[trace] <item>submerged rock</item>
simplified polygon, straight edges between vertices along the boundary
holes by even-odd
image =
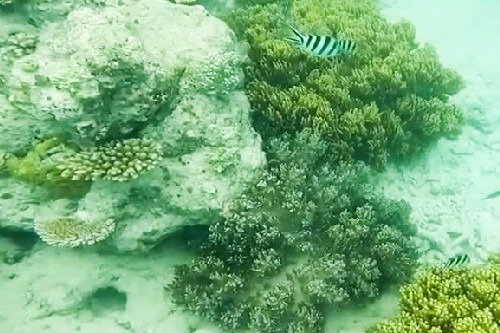
[[[45,24],[39,35],[39,42],[33,52],[14,61],[6,80],[4,104],[8,102],[9,113],[2,112],[0,149],[6,153],[25,154],[35,137],[55,137],[82,148],[99,146],[106,142],[134,137],[146,137],[155,141],[162,147],[164,158],[158,167],[134,180],[120,183],[103,180],[93,181],[89,191],[80,198],[63,198],[72,204],[57,205],[58,209],[53,211],[46,209],[40,214],[41,207],[51,207],[55,201],[47,191],[32,191],[27,199],[20,195],[10,199],[10,207],[24,206],[23,219],[30,223],[21,225],[22,229],[30,228],[32,221],[72,216],[76,211],[91,214],[92,218],[115,219],[117,229],[107,243],[119,251],[149,250],[180,227],[189,224],[210,223],[226,202],[241,191],[245,183],[259,174],[265,162],[260,139],[250,125],[248,100],[240,89],[242,85],[241,58],[233,33],[223,22],[211,16],[200,6],[183,6],[160,0],[132,1],[97,9],[83,7],[72,10],[64,21]],[[17,215],[0,213],[0,226],[15,226]],[[3,127],[12,129],[14,125],[27,130],[3,131]],[[28,190],[33,184],[23,184]]]

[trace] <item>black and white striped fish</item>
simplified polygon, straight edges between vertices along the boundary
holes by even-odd
[[[459,254],[449,258],[443,266],[443,268],[451,268],[468,264],[470,261],[470,257],[466,254]]]
[[[326,58],[339,56],[340,55],[352,54],[356,50],[357,44],[353,41],[346,39],[341,39],[330,36],[322,36],[307,34],[302,34],[297,30],[295,28],[291,27],[293,33],[293,37],[286,37],[285,39],[293,43],[301,49],[313,55]]]

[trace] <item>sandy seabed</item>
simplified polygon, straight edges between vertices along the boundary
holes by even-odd
[[[500,23],[498,17],[500,2],[493,0],[472,1],[460,0],[433,1],[428,0],[402,0],[393,2],[383,11],[389,19],[407,18],[416,26],[418,40],[434,44],[443,64],[458,71],[464,78],[466,87],[451,100],[464,110],[467,118],[463,132],[457,140],[441,140],[423,157],[405,166],[391,168],[383,175],[381,183],[387,196],[407,200],[413,208],[412,218],[419,228],[421,247],[425,253],[424,260],[442,260],[459,252],[467,252],[478,264],[491,253],[500,251],[500,197],[486,198],[490,194],[500,190],[500,68],[500,45],[499,41]]]
[[[419,229],[418,241],[426,262],[439,262],[459,252],[468,252],[478,265],[491,253],[500,250],[500,196],[487,199],[488,194],[500,190],[500,47],[499,39],[500,25],[500,2],[496,0],[471,1],[467,0],[382,0],[383,13],[391,20],[407,19],[416,25],[418,40],[434,44],[443,64],[460,72],[466,82],[466,88],[452,99],[467,113],[467,124],[458,140],[442,139],[422,157],[404,166],[392,166],[382,175],[380,183],[388,197],[406,199],[413,208],[412,219]],[[147,256],[99,255],[91,251],[73,251],[36,244],[31,255],[14,266],[0,262],[0,333],[42,333],[96,332],[117,333],[127,332],[142,333],[213,333],[219,331],[211,326],[178,312],[171,313],[172,307],[162,285],[172,277],[173,265],[186,261],[186,255],[174,244]],[[346,310],[332,315],[327,322],[327,333],[359,333],[370,323],[392,315],[397,309],[396,291],[389,291],[379,300],[361,309]],[[18,245],[6,239],[0,239],[0,252],[15,251]],[[95,293],[83,300],[78,297],[96,289]]]

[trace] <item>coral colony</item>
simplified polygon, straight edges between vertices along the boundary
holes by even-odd
[[[344,36],[357,42],[358,46],[355,54],[345,56],[342,62],[332,67],[330,60],[299,51],[282,37],[273,25],[274,17],[280,14],[276,6],[251,6],[232,15],[233,29],[249,42],[251,61],[247,70],[247,92],[255,113],[255,124],[265,138],[287,133],[296,133],[305,128],[311,128],[330,144],[332,159],[344,161],[361,160],[371,165],[382,166],[389,158],[405,158],[425,149],[431,140],[437,137],[455,135],[460,131],[463,120],[462,112],[447,101],[449,96],[458,92],[463,84],[458,74],[442,66],[432,47],[428,45],[420,47],[416,44],[414,27],[407,23],[390,24],[381,17],[371,1],[334,1],[312,0],[308,1],[293,1],[292,12],[293,22],[304,30],[324,34],[330,31],[341,32]]]

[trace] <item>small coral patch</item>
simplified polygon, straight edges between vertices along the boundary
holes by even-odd
[[[75,153],[71,153],[60,159],[56,166],[60,172],[59,176],[63,179],[74,180],[95,180],[99,178],[108,180],[123,181],[137,178],[140,174],[153,168],[158,164],[162,156],[160,145],[153,141],[148,139],[130,139],[118,142],[111,143],[103,147],[99,147]]]

